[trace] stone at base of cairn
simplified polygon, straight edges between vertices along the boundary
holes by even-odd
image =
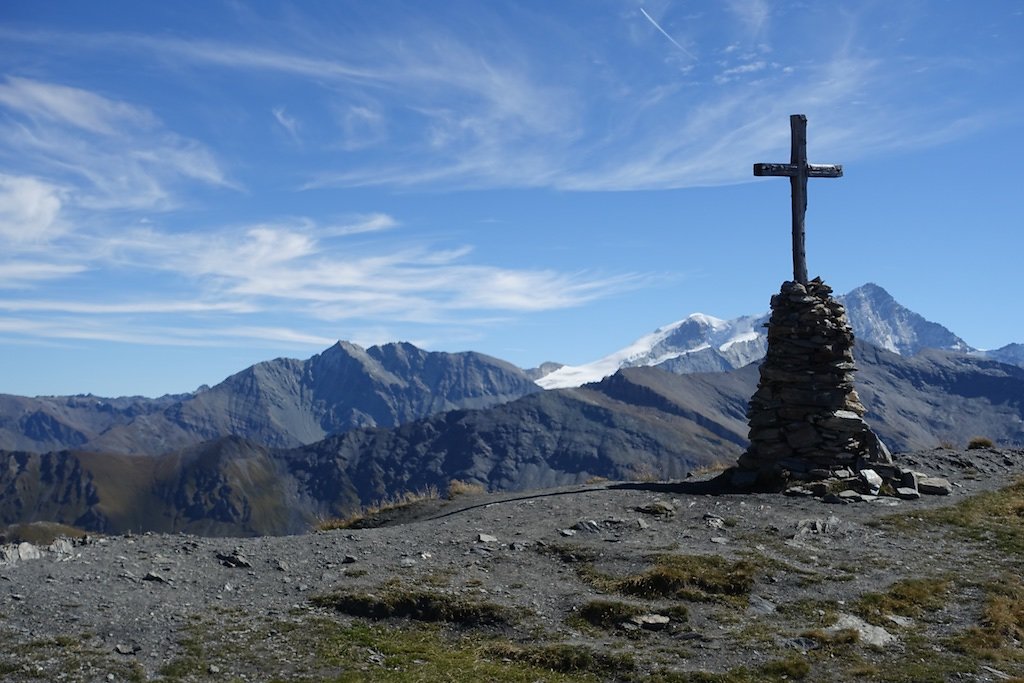
[[[809,283],[785,282],[771,301],[771,317],[768,326],[768,350],[760,370],[760,382],[748,409],[750,447],[740,458],[732,474],[733,484],[740,488],[783,491],[793,481],[818,481],[892,462],[891,454],[862,418],[866,411],[854,388],[853,331],[847,320],[844,307],[832,298],[832,289],[816,278]]]

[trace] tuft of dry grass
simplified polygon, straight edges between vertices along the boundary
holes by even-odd
[[[321,520],[314,528],[318,531],[329,531],[339,529],[357,528],[362,524],[383,513],[409,506],[426,501],[439,500],[440,496],[438,489],[432,485],[420,490],[401,492],[372,504],[361,508],[352,514],[344,517]]]
[[[988,437],[977,436],[970,439],[967,445],[967,450],[983,449],[994,448],[994,442]]]
[[[635,482],[646,483],[661,481],[664,478],[648,463],[636,463],[629,466],[626,480]]]
[[[885,626],[885,615],[896,615],[908,617],[919,617],[923,612],[940,609],[945,603],[947,594],[951,587],[951,581],[947,578],[917,578],[897,581],[884,593],[866,593],[859,598],[855,606],[855,611],[868,622]]]
[[[706,477],[719,474],[727,470],[735,464],[735,462],[716,461],[696,468],[688,472],[688,476],[699,477]]]
[[[479,495],[486,492],[486,488],[480,484],[454,479],[449,482],[447,489],[447,499],[452,500],[459,496],[472,495]]]
[[[511,611],[495,603],[485,602],[451,594],[418,589],[408,589],[385,585],[379,594],[352,592],[338,592],[314,597],[311,602],[318,607],[331,608],[349,615],[374,619],[407,618],[419,621],[451,623],[468,626],[514,623],[515,617]]]
[[[664,555],[657,558],[653,567],[639,574],[619,578],[603,575],[589,567],[583,569],[582,576],[600,590],[625,594],[647,599],[663,598],[703,602],[716,601],[732,602],[745,601],[754,584],[757,568],[755,564],[746,560],[731,561],[719,556],[677,555]]]
[[[1020,576],[1008,575],[985,585],[986,595],[979,624],[970,627],[963,633],[953,638],[951,642],[953,649],[967,655],[995,661],[1024,661],[1024,652],[1021,645],[1024,641],[1024,581]]]
[[[87,535],[86,531],[69,525],[53,522],[40,521],[36,522],[23,523],[10,525],[0,532],[0,543],[15,543],[28,542],[38,546],[47,546],[60,537],[73,538],[81,538]]]
[[[543,670],[576,675],[599,675],[608,680],[616,680],[623,674],[632,673],[635,668],[633,657],[628,654],[601,652],[584,646],[559,643],[543,645],[538,644],[522,646],[509,643],[495,643],[483,649],[487,656],[503,660],[523,663]]]
[[[942,524],[957,530],[963,537],[991,546],[1012,558],[1024,555],[1024,476],[1000,490],[981,493],[966,499],[952,506],[923,511],[911,516],[900,514],[878,519],[873,525],[887,526],[910,531],[936,524]]]

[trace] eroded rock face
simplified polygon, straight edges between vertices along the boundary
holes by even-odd
[[[826,478],[839,469],[856,468],[867,462],[892,462],[889,452],[862,418],[866,411],[854,387],[854,336],[843,306],[832,298],[832,289],[817,278],[808,283],[786,282],[771,300],[772,313],[768,326],[768,351],[760,370],[760,382],[748,409],[750,446],[739,462],[740,469],[776,477],[803,479]]]

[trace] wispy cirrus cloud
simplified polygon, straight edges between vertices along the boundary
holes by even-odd
[[[299,33],[291,25],[278,28],[273,46],[133,34],[45,34],[10,36],[12,40],[55,40],[99,51],[126,52],[176,68],[222,69],[252,80],[278,76],[301,81],[308,89],[303,105],[321,116],[303,116],[303,137],[330,142],[347,153],[342,164],[322,158],[307,166],[302,188],[379,186],[453,188],[536,187],[587,191],[679,188],[751,181],[748,166],[770,133],[759,126],[766,111],[775,116],[800,110],[816,116],[818,138],[845,137],[858,142],[833,151],[852,161],[890,139],[891,125],[877,125],[886,119],[906,122],[893,136],[903,147],[932,144],[922,133],[938,118],[963,118],[954,102],[943,112],[935,101],[912,97],[903,86],[921,64],[882,58],[884,52],[856,29],[871,11],[821,10],[830,16],[817,18],[817,32],[798,44],[790,39],[788,25],[800,19],[772,16],[795,8],[779,8],[760,0],[734,0],[690,16],[684,6],[663,5],[657,13],[640,6],[626,15],[628,21],[559,32],[548,23],[535,27],[548,50],[542,52],[483,10],[466,20],[473,30],[459,32],[426,12],[353,26],[343,42],[308,20]],[[279,106],[272,110],[279,127],[293,135],[297,129],[298,114]],[[665,62],[664,49],[690,52],[686,71]],[[713,35],[692,30],[680,40],[664,27],[715,25]],[[643,34],[646,40],[612,54],[604,45]],[[707,111],[726,113],[704,131]]]
[[[504,316],[569,308],[642,285],[646,277],[634,274],[566,273],[548,269],[513,268],[474,263],[469,246],[439,247],[424,243],[395,248],[393,242],[366,241],[365,237],[400,228],[397,220],[386,213],[352,215],[324,223],[305,218],[193,232],[164,231],[152,226],[127,228],[114,235],[76,236],[78,265],[62,267],[43,264],[21,268],[20,282],[30,277],[89,277],[89,273],[116,270],[129,278],[141,276],[160,287],[158,294],[127,290],[104,301],[66,297],[9,297],[0,302],[0,312],[23,317],[0,317],[0,332],[58,338],[91,339],[147,344],[200,345],[247,336],[301,346],[323,346],[326,339],[359,338],[358,330],[379,326],[377,321],[466,330],[493,325]],[[171,323],[185,316],[196,322],[196,330]],[[339,323],[351,334],[337,334]]]
[[[233,187],[214,155],[204,144],[167,130],[153,113],[144,108],[108,98],[90,91],[61,84],[8,76],[0,85],[0,106],[8,115],[0,125],[0,154],[18,160],[20,166],[51,187],[61,187],[64,207],[96,210],[119,209],[168,209],[178,201],[172,188],[186,181],[221,187]],[[39,190],[23,184],[17,191],[26,194]]]
[[[289,134],[292,139],[299,142],[299,131],[300,125],[298,119],[287,114],[285,107],[274,107],[271,111],[272,115],[277,123]]]
[[[315,335],[284,327],[253,326],[187,327],[155,323],[126,325],[113,323],[107,318],[84,318],[76,316],[64,316],[39,320],[23,318],[0,318],[0,336],[24,336],[50,340],[101,341],[150,346],[169,346],[202,347],[234,346],[240,343],[267,342],[268,344],[285,343],[291,346],[323,348],[335,342],[335,338]]]
[[[39,262],[21,260],[0,262],[0,288],[11,289],[22,289],[47,280],[63,279],[84,272],[88,268],[81,264],[66,264],[50,262]]]
[[[63,203],[62,196],[65,192],[62,188],[34,177],[9,175],[0,173],[0,240],[21,244],[44,243],[63,232],[64,226],[60,216]]]

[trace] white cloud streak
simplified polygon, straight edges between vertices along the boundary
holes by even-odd
[[[684,47],[662,28],[660,24],[649,15],[646,10],[641,7],[640,11],[643,15],[653,26],[657,30],[677,48],[693,60],[698,59],[695,55]]]
[[[0,174],[0,241],[5,240],[12,243],[44,243],[63,232],[62,222],[60,216],[63,202],[61,196],[63,192],[59,187],[33,177],[17,176]]]
[[[764,116],[801,110],[816,116],[818,134],[857,141],[833,152],[853,162],[893,130],[879,121],[899,119],[906,122],[893,136],[901,147],[930,144],[922,133],[937,117],[961,118],[905,93],[910,62],[887,61],[884,69],[869,57],[878,51],[857,46],[853,27],[864,21],[854,12],[830,10],[819,21],[822,31],[804,41],[792,42],[785,22],[772,20],[775,9],[763,0],[736,0],[701,12],[713,17],[722,35],[701,36],[702,53],[725,55],[734,62],[691,64],[684,78],[678,65],[665,65],[646,44],[633,55],[604,48],[615,33],[589,44],[583,31],[545,34],[549,48],[566,38],[564,50],[543,55],[496,23],[486,23],[488,31],[455,32],[423,15],[407,18],[418,30],[403,34],[403,21],[378,24],[341,42],[312,25],[289,45],[285,31],[274,47],[127,34],[3,34],[12,40],[75,44],[81,49],[124,52],[180,67],[218,68],[257,78],[281,76],[302,81],[310,94],[308,105],[321,107],[336,128],[324,131],[304,116],[303,138],[338,141],[345,162],[311,167],[302,188],[377,186],[460,188],[546,187],[567,190],[666,189],[752,181],[747,167],[767,133]],[[65,122],[73,106],[86,111],[89,130],[103,131],[118,117],[143,126],[147,111],[60,90],[41,92],[23,84],[22,108]],[[681,51],[694,56],[642,6],[632,20],[653,27]],[[128,194],[153,204],[167,201],[165,183],[156,181]],[[296,136],[299,117],[279,105],[271,110],[281,129]],[[222,171],[186,174],[209,183],[225,182]],[[706,111],[725,113],[705,130]],[[196,168],[217,169],[209,160],[194,156]],[[688,22],[709,21],[699,15]]]
[[[210,150],[201,143],[166,130],[154,114],[143,108],[107,98],[92,92],[59,84],[8,76],[0,85],[0,106],[8,112],[7,120],[0,124],[0,151],[29,165],[51,188],[59,185],[64,189],[61,198],[65,204],[88,209],[167,209],[177,204],[172,187],[186,180],[219,187],[233,187]]]
[[[285,110],[285,106],[272,108],[271,112],[274,118],[281,127],[296,141],[300,140],[298,132],[300,125],[297,119],[288,115]]]

